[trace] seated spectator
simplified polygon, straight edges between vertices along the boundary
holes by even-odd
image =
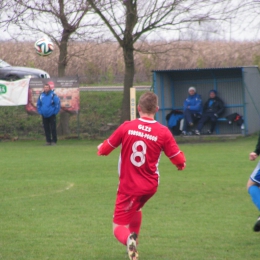
[[[209,130],[207,130],[207,134],[211,134],[214,132],[218,117],[223,113],[225,108],[224,106],[224,102],[217,96],[217,92],[214,90],[210,90],[209,94],[209,98],[203,107],[203,113],[201,118],[199,122],[195,131],[196,136],[197,135],[200,135],[201,130],[205,124],[206,122],[211,121],[211,126]]]
[[[188,128],[194,125],[194,123],[200,119],[201,118],[202,110],[202,102],[201,97],[200,95],[196,93],[196,88],[192,86],[188,89],[189,96],[188,94],[188,96],[184,102],[184,119],[182,135],[186,135],[187,133]]]

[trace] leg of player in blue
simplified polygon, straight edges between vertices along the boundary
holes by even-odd
[[[260,190],[258,186],[254,185],[250,186],[248,189],[248,193],[250,194],[252,201],[260,212]]]
[[[256,167],[252,173],[248,181],[247,185],[248,193],[250,194],[252,201],[260,212],[260,191],[259,187],[260,177],[260,163],[258,163]],[[253,229],[255,232],[259,232],[260,230],[260,216],[259,216],[253,228]]]

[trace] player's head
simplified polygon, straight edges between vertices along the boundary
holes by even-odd
[[[143,94],[142,94],[140,98],[139,97],[138,107],[138,111],[147,114],[155,114],[158,110],[159,109],[158,104],[158,96],[152,92],[147,92]]]

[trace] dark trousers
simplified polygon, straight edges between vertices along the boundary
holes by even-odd
[[[217,121],[217,117],[214,116],[214,113],[210,112],[212,113],[203,113],[201,118],[198,124],[197,129],[197,130],[201,131],[201,130],[206,122],[211,121],[211,126],[210,131],[213,132],[216,126]]]
[[[46,118],[42,116],[42,120],[45,134],[46,138],[46,142],[51,143],[51,142],[56,143],[57,141],[56,123],[56,115],[52,115],[51,117]]]
[[[198,113],[195,113],[189,109],[186,109],[184,112],[184,118],[183,131],[187,131],[189,126],[192,124],[196,123],[200,118],[202,116]]]

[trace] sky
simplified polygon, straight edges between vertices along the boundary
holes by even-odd
[[[210,22],[202,22],[200,25],[196,24],[188,30],[187,29],[180,32],[178,31],[173,32],[165,31],[157,31],[150,33],[147,39],[150,40],[166,40],[168,41],[176,39],[194,40],[203,40],[244,41],[256,41],[260,40],[260,31],[259,33],[260,17],[256,13],[252,13],[249,11],[243,13],[243,15],[238,15],[236,19],[231,19],[221,22],[216,21]],[[0,41],[10,40],[15,37],[16,32],[20,29],[10,26],[7,31],[0,27]],[[15,39],[20,40],[34,41],[45,35],[42,34],[34,35],[30,38],[26,35]],[[241,0],[234,0],[239,1]]]
[[[217,25],[217,30],[213,28],[211,32],[205,31],[201,28],[197,29],[195,28],[188,31],[184,31],[181,33],[183,39],[190,40],[213,40],[236,41],[260,41],[260,34],[257,24],[255,27],[251,25],[250,27],[241,25],[238,23],[230,23],[226,22],[220,26]],[[169,41],[179,36],[180,34],[179,32],[172,32],[170,35],[169,32],[160,31],[156,31],[148,36],[149,41],[150,40],[158,39],[165,40]],[[7,31],[0,27],[0,34],[1,36],[0,41],[4,41],[11,40],[13,35],[17,30],[10,27],[8,31]],[[26,36],[16,40],[21,40],[34,41],[45,35],[40,33],[40,34],[30,39]],[[214,25],[211,26],[214,27]]]

